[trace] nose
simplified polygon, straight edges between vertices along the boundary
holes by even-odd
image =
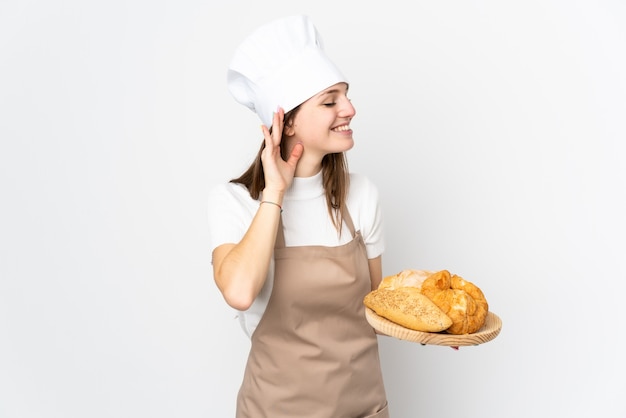
[[[343,97],[341,104],[339,115],[341,117],[348,118],[352,118],[356,115],[356,111],[351,101],[348,97]]]

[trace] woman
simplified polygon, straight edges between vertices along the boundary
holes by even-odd
[[[293,16],[262,26],[243,42],[236,52],[230,67],[228,81],[230,90],[238,101],[256,112],[262,121],[263,143],[255,161],[240,177],[211,191],[209,213],[214,279],[227,303],[238,311],[242,327],[251,338],[251,348],[237,402],[237,418],[286,417],[375,417],[389,417],[379,358],[376,334],[364,318],[363,297],[382,280],[381,254],[384,248],[377,189],[364,177],[348,172],[345,154],[354,144],[350,124],[356,112],[348,97],[348,82],[323,52],[317,31],[307,16]]]

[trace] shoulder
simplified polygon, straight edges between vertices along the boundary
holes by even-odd
[[[384,236],[382,214],[379,199],[379,194],[377,186],[367,176],[357,173],[351,173],[350,178],[350,187],[348,195],[347,205],[356,227],[361,231],[366,247],[368,258],[375,258],[384,252]]]
[[[350,173],[350,185],[347,198],[347,202],[348,208],[353,216],[361,220],[366,223],[371,221],[376,222],[380,215],[379,192],[377,186],[369,178],[362,174],[358,173]]]
[[[250,204],[254,202],[245,186],[235,183],[227,182],[229,183],[221,183],[213,187],[209,192],[209,205],[235,204],[246,205]]]
[[[219,183],[213,186],[210,190],[209,195],[212,196],[237,195],[243,192],[247,192],[246,188],[240,184],[229,182],[224,183]]]
[[[257,200],[252,199],[246,187],[240,184],[230,183],[220,184],[211,189],[208,196],[208,206],[209,216],[215,223],[239,221],[246,223],[254,216],[259,204]]]
[[[228,183],[217,185],[210,190],[208,198],[208,219],[209,237],[211,246],[211,250],[223,243],[232,243],[239,242],[247,229],[258,207],[258,202],[252,199],[246,188],[239,184]]]
[[[353,198],[362,199],[378,199],[378,189],[375,183],[371,181],[368,177],[363,174],[359,173],[350,173],[350,178],[349,199],[355,199]]]

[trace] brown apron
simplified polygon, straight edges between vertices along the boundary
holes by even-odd
[[[377,338],[364,316],[363,297],[372,289],[365,246],[360,232],[356,232],[351,218],[345,209],[344,220],[354,238],[349,243],[336,247],[314,246],[285,247],[282,219],[279,225],[274,253],[275,273],[272,293],[265,312],[251,338],[251,348],[242,384],[237,399],[237,418],[388,418],[389,414],[380,365]]]

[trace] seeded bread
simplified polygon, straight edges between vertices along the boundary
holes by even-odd
[[[420,293],[420,289],[413,287],[400,287],[392,290],[386,289],[376,289],[367,294],[364,299],[364,304],[375,312],[380,316],[400,325],[413,330],[425,332],[438,332],[443,331],[452,325],[452,320],[426,296]]]

